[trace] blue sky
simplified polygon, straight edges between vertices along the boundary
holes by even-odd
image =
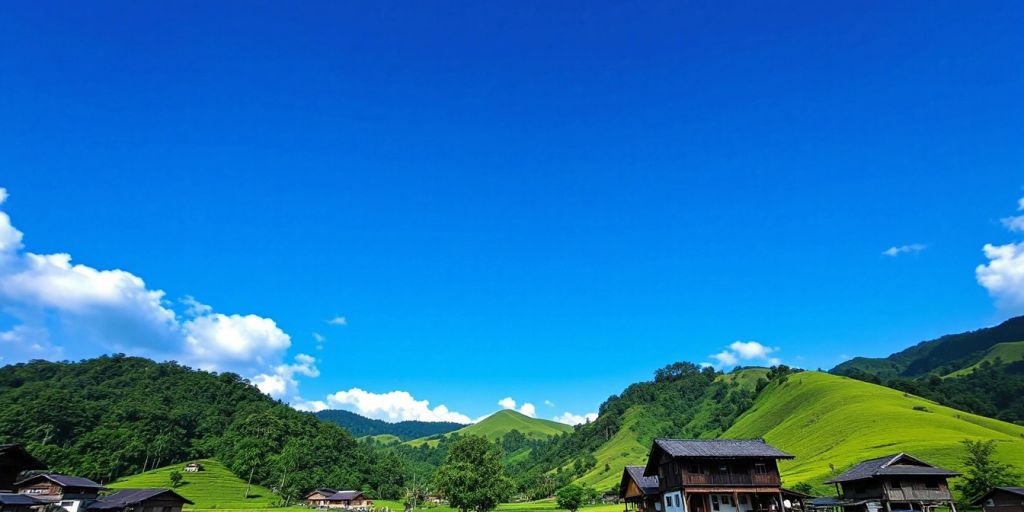
[[[753,364],[775,359],[807,368],[829,368],[851,355],[886,355],[922,339],[990,325],[1024,310],[1024,239],[1013,219],[1024,191],[1024,6],[1018,2],[863,2],[827,5],[790,2],[517,2],[319,2],[29,3],[8,6],[0,20],[0,184],[9,195],[0,208],[0,350],[4,363],[36,357],[75,359],[119,351],[242,373],[297,407],[340,406],[385,419],[474,419],[512,400],[541,417],[577,420],[615,392],[673,361]]]

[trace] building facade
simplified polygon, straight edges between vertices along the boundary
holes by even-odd
[[[761,512],[782,511],[784,502],[777,462],[781,459],[792,459],[792,455],[781,451],[760,440],[698,440],[656,439],[643,472],[644,477],[658,477],[658,499],[654,509],[660,512]]]
[[[657,476],[644,476],[644,466],[625,466],[620,483],[618,498],[624,503],[626,511],[649,512],[654,512],[660,497],[660,490]]]
[[[326,509],[344,509],[357,510],[361,509],[366,510],[373,508],[373,501],[366,496],[362,492],[353,490],[341,491],[326,488],[322,488],[309,493],[305,498],[306,505],[310,507]]]
[[[878,512],[911,511],[928,512],[937,507],[947,507],[956,512],[955,505],[947,482],[947,478],[959,476],[956,472],[934,466],[905,453],[900,453],[861,462],[827,483],[835,484],[840,497],[839,504],[845,512]]]
[[[996,487],[972,503],[973,506],[977,506],[982,508],[984,512],[1024,512],[1024,487]]]
[[[46,504],[57,504],[67,512],[81,512],[85,510],[83,505],[98,498],[100,491],[107,490],[103,486],[89,479],[73,476],[57,474],[39,474],[15,483],[19,494],[30,496]]]

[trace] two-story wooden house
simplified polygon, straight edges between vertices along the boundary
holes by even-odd
[[[353,510],[368,510],[373,508],[373,501],[363,493],[359,491],[349,490],[338,491],[333,489],[323,488],[317,489],[305,496],[306,506],[325,509],[330,508],[337,508]]]
[[[658,476],[659,498],[659,512],[753,512],[782,511],[783,505],[781,482],[777,462],[781,459],[790,459],[794,457],[771,446],[762,440],[696,440],[656,439],[653,444],[643,476]]]
[[[975,500],[971,505],[982,508],[983,512],[1024,512],[1024,487],[995,487],[987,493]]]
[[[845,512],[860,512],[929,511],[936,506],[947,507],[956,512],[955,505],[947,482],[947,478],[959,476],[956,472],[934,466],[907,454],[900,453],[861,462],[828,482],[836,485],[841,499],[840,504]]]

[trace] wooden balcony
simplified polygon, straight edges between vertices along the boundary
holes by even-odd
[[[720,473],[703,474],[685,473],[683,476],[683,486],[699,486],[703,485],[714,486],[763,486],[776,487],[781,485],[780,479],[777,475],[769,473],[765,474],[731,473],[724,474]]]
[[[902,489],[886,489],[887,498],[891,501],[951,501],[952,498],[948,490],[938,489],[929,489],[906,488]]]

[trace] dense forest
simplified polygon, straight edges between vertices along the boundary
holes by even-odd
[[[283,496],[294,497],[315,487],[360,488],[376,496],[392,498],[400,495],[406,471],[398,455],[356,442],[347,431],[267,397],[237,374],[195,371],[172,362],[158,363],[146,359],[114,355],[72,363],[39,361],[0,367],[0,442],[20,443],[56,471],[84,476],[104,482],[160,466],[202,457],[215,457],[239,475],[275,489]]]
[[[462,424],[451,422],[404,421],[392,423],[376,419],[372,419],[344,410],[332,410],[317,411],[316,416],[321,419],[343,427],[356,437],[372,436],[388,434],[393,435],[404,441],[451,432],[466,426]]]

